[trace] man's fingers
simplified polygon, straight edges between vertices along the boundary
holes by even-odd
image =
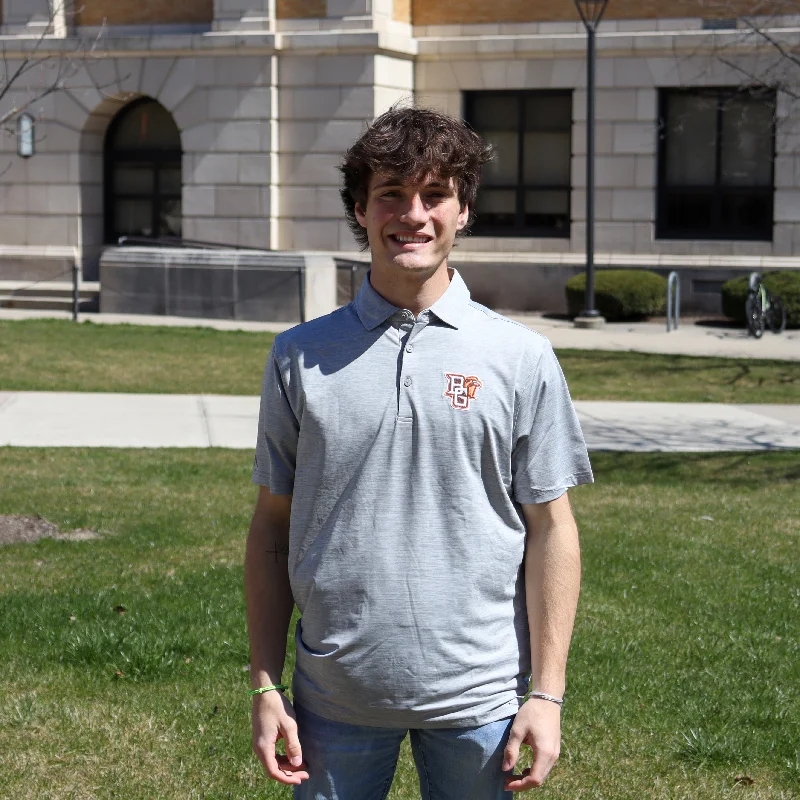
[[[296,766],[291,764],[287,756],[277,753],[276,757],[279,769],[282,777],[278,779],[287,784],[299,784],[304,780],[308,779],[309,775],[305,764],[301,764]]]
[[[530,769],[526,769],[520,775],[511,777],[506,779],[504,787],[505,791],[519,792],[540,787],[544,782],[545,778],[538,778],[530,773]]]
[[[517,733],[513,725],[512,726],[504,752],[504,757],[502,767],[502,771],[510,771],[515,767],[519,757],[519,752],[522,739]]]
[[[287,718],[284,723],[283,728],[286,754],[291,765],[295,767],[302,765],[302,750],[298,736],[298,729],[295,719]]]
[[[296,785],[309,777],[304,765],[293,766],[287,756],[276,753],[274,740],[270,743],[265,739],[254,743],[254,749],[270,778],[287,785]]]
[[[534,754],[534,762],[531,768],[527,768],[519,775],[507,776],[505,782],[505,791],[518,792],[542,786],[556,762],[559,754],[539,751]]]
[[[530,774],[531,770],[529,768],[524,770],[520,775],[509,776],[505,779],[504,788],[505,791],[520,792],[531,788],[535,788],[541,785],[541,783],[532,778]]]
[[[254,738],[253,749],[261,762],[270,778],[287,785],[296,785],[309,777],[302,762],[302,756],[297,765],[290,763],[289,757],[276,752],[276,743],[279,736],[277,731],[271,731],[265,735]],[[296,737],[296,724],[295,726],[295,739]]]
[[[280,772],[276,758],[275,745],[277,738],[276,734],[269,734],[266,736],[254,738],[253,745],[253,749],[270,777],[278,780]]]

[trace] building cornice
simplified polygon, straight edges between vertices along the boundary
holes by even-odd
[[[81,55],[92,58],[166,56],[208,56],[296,54],[301,55],[347,54],[386,54],[396,58],[414,58],[418,53],[417,40],[392,32],[370,30],[356,31],[265,32],[217,31],[187,34],[104,36],[93,39],[80,36],[79,28],[76,35],[66,38],[50,36],[14,35],[0,36],[0,44],[7,56],[36,54],[38,58],[64,54]]]

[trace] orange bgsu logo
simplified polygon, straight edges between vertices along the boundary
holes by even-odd
[[[475,399],[476,395],[478,389],[483,388],[483,384],[478,377],[452,373],[445,373],[447,384],[444,394],[450,401],[454,409],[461,410],[468,410],[470,401]]]

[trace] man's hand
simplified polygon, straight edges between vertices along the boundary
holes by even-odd
[[[504,788],[506,791],[519,792],[542,785],[559,756],[561,737],[560,716],[561,710],[559,705],[550,701],[535,698],[531,698],[522,705],[513,722],[504,754],[503,771],[512,771],[516,765],[519,757],[520,746],[525,743],[533,749],[533,766],[519,774],[506,776]]]
[[[309,778],[306,766],[303,762],[295,714],[291,704],[277,689],[253,697],[252,719],[253,735],[253,749],[270,777],[286,785],[296,785]],[[276,753],[276,744],[279,739],[284,739],[286,755]]]

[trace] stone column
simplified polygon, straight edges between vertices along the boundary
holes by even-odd
[[[75,3],[68,0],[51,0],[53,5],[52,12],[52,31],[54,36],[61,38],[66,38],[71,34],[74,24],[74,16],[76,8]]]
[[[304,312],[306,320],[314,319],[332,312],[337,309],[336,286],[336,262],[331,256],[305,255],[305,283]]]

